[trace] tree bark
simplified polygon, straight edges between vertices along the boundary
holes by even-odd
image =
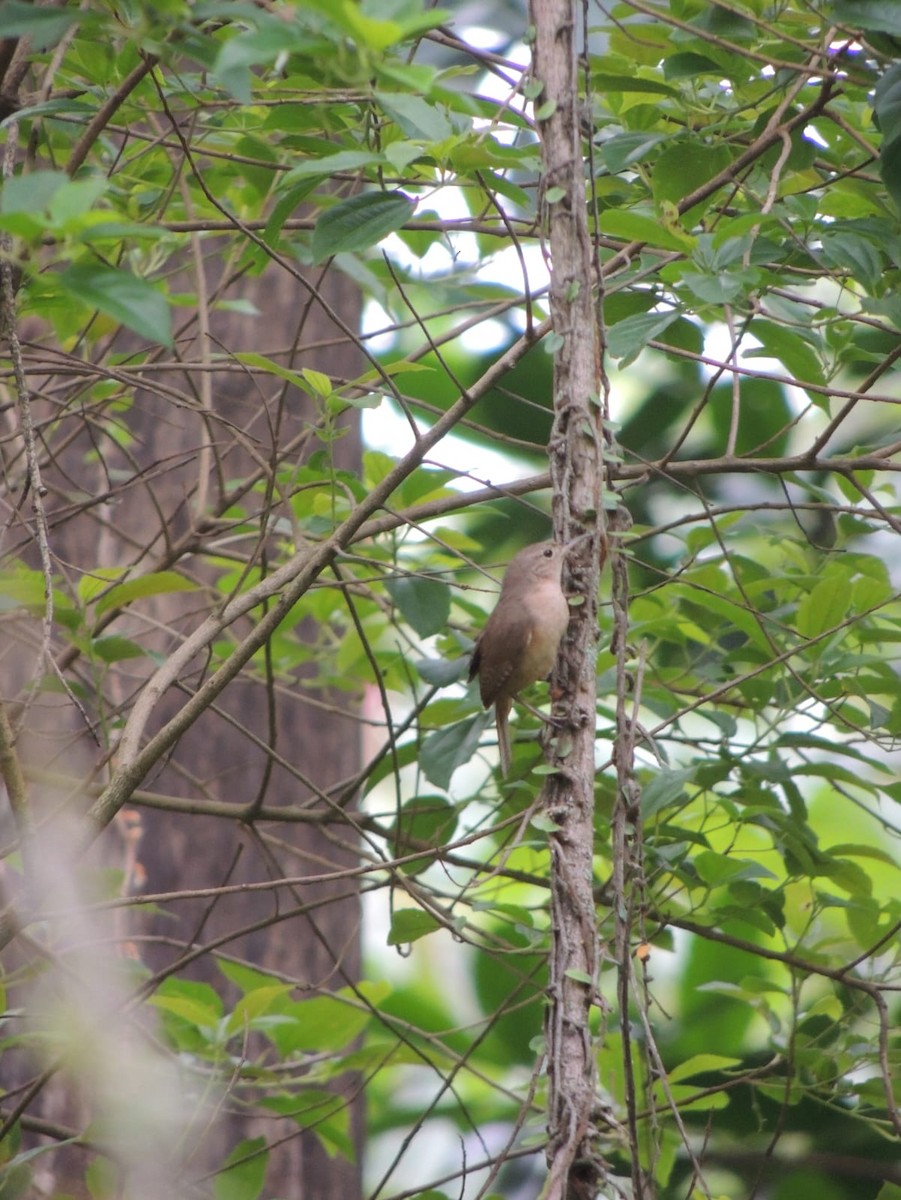
[[[573,542],[564,589],[580,600],[572,609],[569,631],[552,685],[561,696],[553,709],[557,725],[551,761],[559,770],[548,779],[544,795],[545,809],[557,827],[549,835],[551,855],[551,944],[546,1036],[549,1080],[546,1200],[582,1200],[595,1195],[606,1174],[594,1138],[595,1070],[589,1015],[597,994],[597,926],[592,891],[598,574],[605,546],[602,494],[603,458],[600,352],[593,283],[595,262],[587,222],[575,37],[578,8],[568,0],[533,0],[530,17],[535,29],[533,76],[542,89],[535,102],[541,143],[546,222],[551,264],[550,292],[555,358],[554,385],[554,425],[549,447],[557,540]]]

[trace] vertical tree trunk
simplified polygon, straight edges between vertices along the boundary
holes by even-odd
[[[549,450],[554,491],[555,532],[560,541],[575,542],[569,556],[568,590],[582,601],[574,606],[557,681],[564,698],[555,711],[563,721],[555,774],[548,779],[543,800],[557,829],[550,833],[552,938],[546,1029],[549,1079],[549,1127],[547,1200],[587,1200],[597,1194],[605,1169],[594,1147],[595,1061],[588,1016],[597,994],[597,925],[592,888],[594,832],[594,760],[598,575],[605,541],[602,498],[603,444],[600,399],[600,359],[594,291],[594,256],[588,229],[575,40],[579,12],[571,0],[533,0],[530,16],[535,28],[533,73],[543,89],[536,102],[541,143],[544,195],[554,194],[546,209],[551,263],[550,297],[556,349],[554,379],[554,424]]]

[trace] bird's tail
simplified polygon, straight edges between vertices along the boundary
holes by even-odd
[[[498,697],[495,704],[496,716],[496,724],[501,770],[503,777],[509,776],[511,762],[511,751],[508,718],[512,705],[512,699]]]

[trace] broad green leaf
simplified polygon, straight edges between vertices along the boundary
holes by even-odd
[[[678,94],[676,89],[658,79],[650,78],[638,75],[617,74],[601,70],[596,72],[592,72],[592,83],[595,87],[604,92],[641,92],[674,96]]]
[[[371,191],[355,196],[329,209],[319,218],[313,231],[312,246],[314,261],[318,263],[338,253],[364,250],[376,244],[389,234],[400,228],[412,215],[416,205],[401,192]]]
[[[6,214],[17,213],[27,213],[34,214],[47,211],[52,200],[57,193],[69,185],[68,177],[63,171],[39,170],[28,174],[13,176],[4,182],[0,191],[0,213]]]
[[[120,1165],[111,1159],[99,1154],[87,1167],[85,1171],[85,1183],[92,1200],[109,1200],[109,1198],[120,1194],[122,1188],[121,1171]]]
[[[402,908],[395,911],[392,915],[391,926],[387,941],[387,945],[400,945],[414,942],[443,926],[432,914],[417,908]]]
[[[695,865],[702,879],[711,886],[718,886],[734,880],[746,880],[764,877],[775,878],[774,874],[759,863],[732,855],[722,855],[706,849],[695,856]]]
[[[708,146],[698,141],[678,142],[666,148],[654,162],[652,178],[653,194],[658,204],[666,202],[676,205],[689,194],[728,167],[732,158],[726,146]]]
[[[667,135],[654,133],[622,133],[611,138],[602,145],[600,153],[602,161],[612,174],[617,174],[629,166],[646,158],[660,145],[668,140]],[[604,217],[610,217],[613,213],[607,213]]]
[[[260,987],[248,992],[239,1000],[229,1018],[227,1029],[231,1033],[239,1032],[251,1026],[256,1019],[272,1011],[281,1012],[280,1000],[293,991],[293,984],[273,984],[267,987]]]
[[[703,55],[691,51],[672,54],[664,58],[663,63],[664,78],[671,79],[694,78],[699,75],[706,74],[712,74],[722,78],[724,72],[722,65]]]
[[[450,588],[441,580],[410,575],[386,580],[385,587],[404,618],[421,637],[429,637],[445,629],[450,612],[451,600]]]
[[[47,205],[51,219],[60,226],[77,222],[78,218],[84,217],[96,202],[107,190],[107,180],[95,178],[68,182],[62,187],[55,190]],[[92,214],[108,221],[110,214],[99,214]]]
[[[160,290],[147,281],[126,271],[95,265],[70,266],[56,277],[59,287],[78,303],[97,309],[143,337],[167,347],[173,346],[170,308],[165,296]]]
[[[673,1084],[700,1074],[715,1072],[725,1072],[741,1066],[741,1059],[714,1054],[706,1054],[702,1053],[694,1055],[667,1072],[667,1079]]]
[[[771,321],[757,320],[751,325],[751,333],[761,344],[766,355],[778,359],[799,382],[808,382],[823,386],[825,381],[821,365],[815,352],[802,336],[784,325],[777,325]],[[757,351],[745,351],[745,357],[753,357]]]
[[[868,845],[851,843],[842,843],[830,847],[827,853],[834,857],[848,855],[852,857],[867,857],[887,864],[897,869],[901,869],[901,861],[895,856],[877,847]]]
[[[34,50],[44,50],[56,45],[72,26],[83,20],[83,14],[76,10],[62,9],[58,7],[41,7],[33,3],[27,3],[22,0],[4,0],[0,5],[0,38],[27,38]]]
[[[147,651],[136,642],[121,636],[113,635],[92,640],[91,647],[92,651],[97,657],[106,662],[111,663],[128,659],[145,656]]]
[[[665,807],[672,805],[684,795],[686,786],[695,780],[696,773],[694,767],[675,770],[660,769],[642,789],[641,800],[641,808],[643,819],[649,820]]]
[[[643,243],[668,250],[689,253],[694,245],[694,238],[688,233],[677,232],[665,226],[660,220],[637,213],[618,210],[609,210],[601,215],[601,228],[604,233],[612,236]]]
[[[310,386],[304,372],[293,370],[260,353],[254,352],[237,352],[233,357],[245,365],[275,376],[293,384],[309,394]]]
[[[228,1155],[223,1166],[213,1177],[213,1193],[216,1200],[258,1200],[263,1190],[268,1163],[268,1147],[264,1136],[240,1141]]]
[[[453,839],[457,826],[457,813],[455,808],[443,795],[424,795],[415,797],[405,802],[401,811],[391,830],[396,857],[417,852],[423,845],[438,848]],[[431,865],[430,858],[424,857],[406,865],[403,869],[410,874],[419,872]]]
[[[261,988],[266,989],[279,985],[280,981],[273,975],[243,963],[233,962],[223,958],[216,958],[217,965],[224,977],[236,985],[243,994],[249,993]]]
[[[285,1004],[279,1009],[283,1021],[267,1029],[267,1034],[284,1056],[301,1051],[338,1051],[349,1045],[364,1030],[371,1020],[371,1014],[352,989],[344,988],[339,992]],[[381,983],[369,984],[363,983],[356,989],[376,1005],[387,994],[388,986]]]
[[[839,568],[831,571],[826,577],[818,582],[802,599],[798,606],[796,622],[798,631],[804,638],[813,638],[840,624],[849,613],[850,584],[846,573]]]
[[[608,351],[614,357],[622,360],[620,367],[628,365],[649,342],[658,338],[680,315],[676,312],[659,313],[653,312],[636,314],[626,318],[611,327],[608,331]]]
[[[159,1010],[171,1013],[202,1029],[211,1029],[217,1024],[220,1014],[218,1010],[186,996],[171,995],[158,993],[148,999],[148,1003]]]
[[[316,1137],[325,1149],[330,1159],[340,1155],[350,1162],[354,1161],[356,1149],[350,1130],[351,1107],[340,1093],[330,1093],[316,1088],[304,1088],[299,1091],[270,1093],[262,1098],[261,1105],[267,1109],[295,1122],[299,1128]],[[340,1060],[348,1065],[348,1069],[353,1069],[355,1060],[354,1055],[346,1055]]]
[[[852,29],[863,29],[901,36],[901,12],[895,0],[832,0],[831,11],[836,20]]]
[[[401,128],[406,136],[411,139],[429,142],[441,142],[452,136],[454,130],[440,108],[419,97],[401,93],[376,92],[376,99],[385,111]]]
[[[132,601],[155,595],[197,590],[196,584],[174,571],[163,571],[141,576],[111,588],[96,604],[95,613],[97,619],[111,609],[123,607]]]
[[[436,787],[447,788],[456,769],[471,759],[477,749],[482,732],[488,723],[488,719],[482,713],[433,732],[421,743],[420,762],[425,778]]]
[[[421,677],[427,682],[439,687],[445,687],[466,677],[469,667],[469,661],[467,657],[462,657],[457,659],[420,659],[414,664]]]
[[[281,178],[280,188],[288,187],[297,180],[321,177],[331,177],[340,172],[356,172],[370,166],[385,162],[383,155],[361,150],[347,150],[316,158],[306,159],[293,167]]]
[[[821,253],[825,261],[829,266],[847,270],[852,277],[868,289],[875,287],[882,279],[883,263],[880,254],[869,238],[846,231],[826,231],[822,237]]]

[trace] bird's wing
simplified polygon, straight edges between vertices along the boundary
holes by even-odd
[[[477,642],[470,668],[470,679],[478,672],[482,703],[487,708],[495,701],[524,655],[532,638],[533,623],[528,613],[524,612],[519,616],[511,619],[508,614],[503,617],[503,635],[498,636],[497,623],[492,623],[495,613],[492,614]]]

